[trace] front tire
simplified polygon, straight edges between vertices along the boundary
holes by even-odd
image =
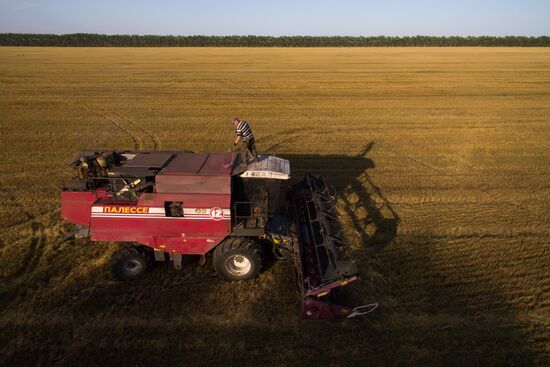
[[[124,280],[124,281],[137,279],[146,271],[149,265],[149,258],[145,252],[138,246],[129,246],[121,249],[114,253],[111,259],[110,265],[111,271],[114,277],[119,280]]]
[[[263,253],[260,245],[252,240],[244,238],[228,238],[215,248],[214,253],[213,264],[216,271],[220,278],[224,280],[233,281],[247,280],[257,277],[263,266]]]

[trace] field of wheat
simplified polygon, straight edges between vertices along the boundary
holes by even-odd
[[[550,50],[501,48],[282,49],[58,48],[0,48],[0,365],[82,366],[91,365],[365,366],[388,365],[548,365],[550,353]],[[60,220],[59,186],[74,173],[66,166],[79,148],[95,148],[230,151],[232,135],[231,118],[236,115],[249,121],[255,133],[259,151],[289,158],[296,180],[306,171],[322,173],[339,192],[338,212],[364,280],[348,288],[344,297],[356,304],[379,302],[379,309],[364,317],[336,322],[305,321],[298,318],[298,301],[290,263],[277,262],[253,281],[227,284],[213,275],[210,266],[201,267],[194,258],[186,259],[182,271],[160,265],[134,283],[115,282],[106,266],[117,244],[64,241],[65,226]]]

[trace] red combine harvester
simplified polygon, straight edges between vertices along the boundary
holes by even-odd
[[[303,318],[326,319],[361,315],[361,307],[354,308],[340,306],[331,302],[331,290],[358,279],[358,269],[352,261],[342,259],[344,244],[333,204],[335,197],[330,191],[323,178],[307,174],[303,181],[284,189],[290,176],[289,161],[273,156],[261,156],[259,161],[249,164],[247,169],[240,168],[240,155],[228,153],[205,153],[142,151],[103,151],[87,150],[81,152],[72,165],[77,171],[77,176],[65,184],[61,194],[63,219],[76,225],[75,237],[90,237],[92,241],[113,241],[126,243],[111,259],[111,269],[115,277],[122,280],[130,280],[141,276],[152,261],[172,261],[176,269],[181,268],[183,255],[200,255],[203,264],[207,254],[213,253],[213,265],[220,277],[227,280],[244,280],[256,277],[262,269],[265,251],[270,250],[279,258],[288,258],[294,261],[297,281],[301,294]]]

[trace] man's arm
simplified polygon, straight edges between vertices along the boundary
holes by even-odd
[[[241,123],[239,123],[236,128],[235,133],[234,145],[236,145],[240,140],[242,134],[242,130]]]

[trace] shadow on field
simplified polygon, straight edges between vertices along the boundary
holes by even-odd
[[[375,168],[375,162],[366,156],[374,146],[374,142],[369,142],[358,155],[353,156],[345,155],[281,155],[285,158],[290,160],[294,179],[300,180],[306,172],[324,175],[328,184],[333,186],[344,204],[342,208],[352,222],[355,231],[360,237],[362,244],[367,248],[373,250],[381,250],[396,239],[400,217],[383,194],[380,188],[375,185],[369,175],[369,171]]]
[[[410,235],[396,240],[395,250],[389,253],[384,252],[377,259],[376,270],[383,275],[382,287],[371,289],[381,303],[380,314],[372,315],[383,323],[378,335],[387,348],[385,365],[495,366],[538,366],[544,358],[536,352],[532,337],[528,331],[536,325],[524,317],[518,317],[517,311],[506,305],[511,301],[509,290],[483,276],[476,277],[466,272],[481,272],[474,267],[463,267],[460,260],[445,260],[455,265],[442,264],[440,259],[433,254],[442,248],[455,246],[452,240],[438,238],[428,231],[419,236]],[[461,256],[450,249],[450,256]]]
[[[435,262],[434,251],[453,245],[425,230],[418,236],[411,234],[406,237],[398,237],[400,217],[382,191],[373,181],[370,174],[377,166],[367,155],[375,145],[371,141],[357,156],[329,155],[282,155],[291,161],[295,179],[300,179],[303,173],[310,172],[324,175],[328,183],[334,185],[341,198],[343,219],[350,221],[356,236],[363,247],[355,249],[354,254],[363,277],[363,284],[353,286],[340,295],[345,304],[356,304],[379,302],[381,308],[363,319],[355,320],[362,327],[348,326],[347,331],[355,330],[358,338],[364,337],[370,341],[355,341],[354,345],[364,347],[367,351],[358,362],[379,365],[522,365],[531,366],[542,358],[532,350],[524,332],[530,327],[528,321],[518,319],[512,311],[506,308],[507,290],[485,281],[476,282],[460,281],[462,271]],[[349,359],[341,365],[355,365]],[[343,329],[338,331],[338,337],[342,338]],[[383,251],[394,244],[389,251]]]

